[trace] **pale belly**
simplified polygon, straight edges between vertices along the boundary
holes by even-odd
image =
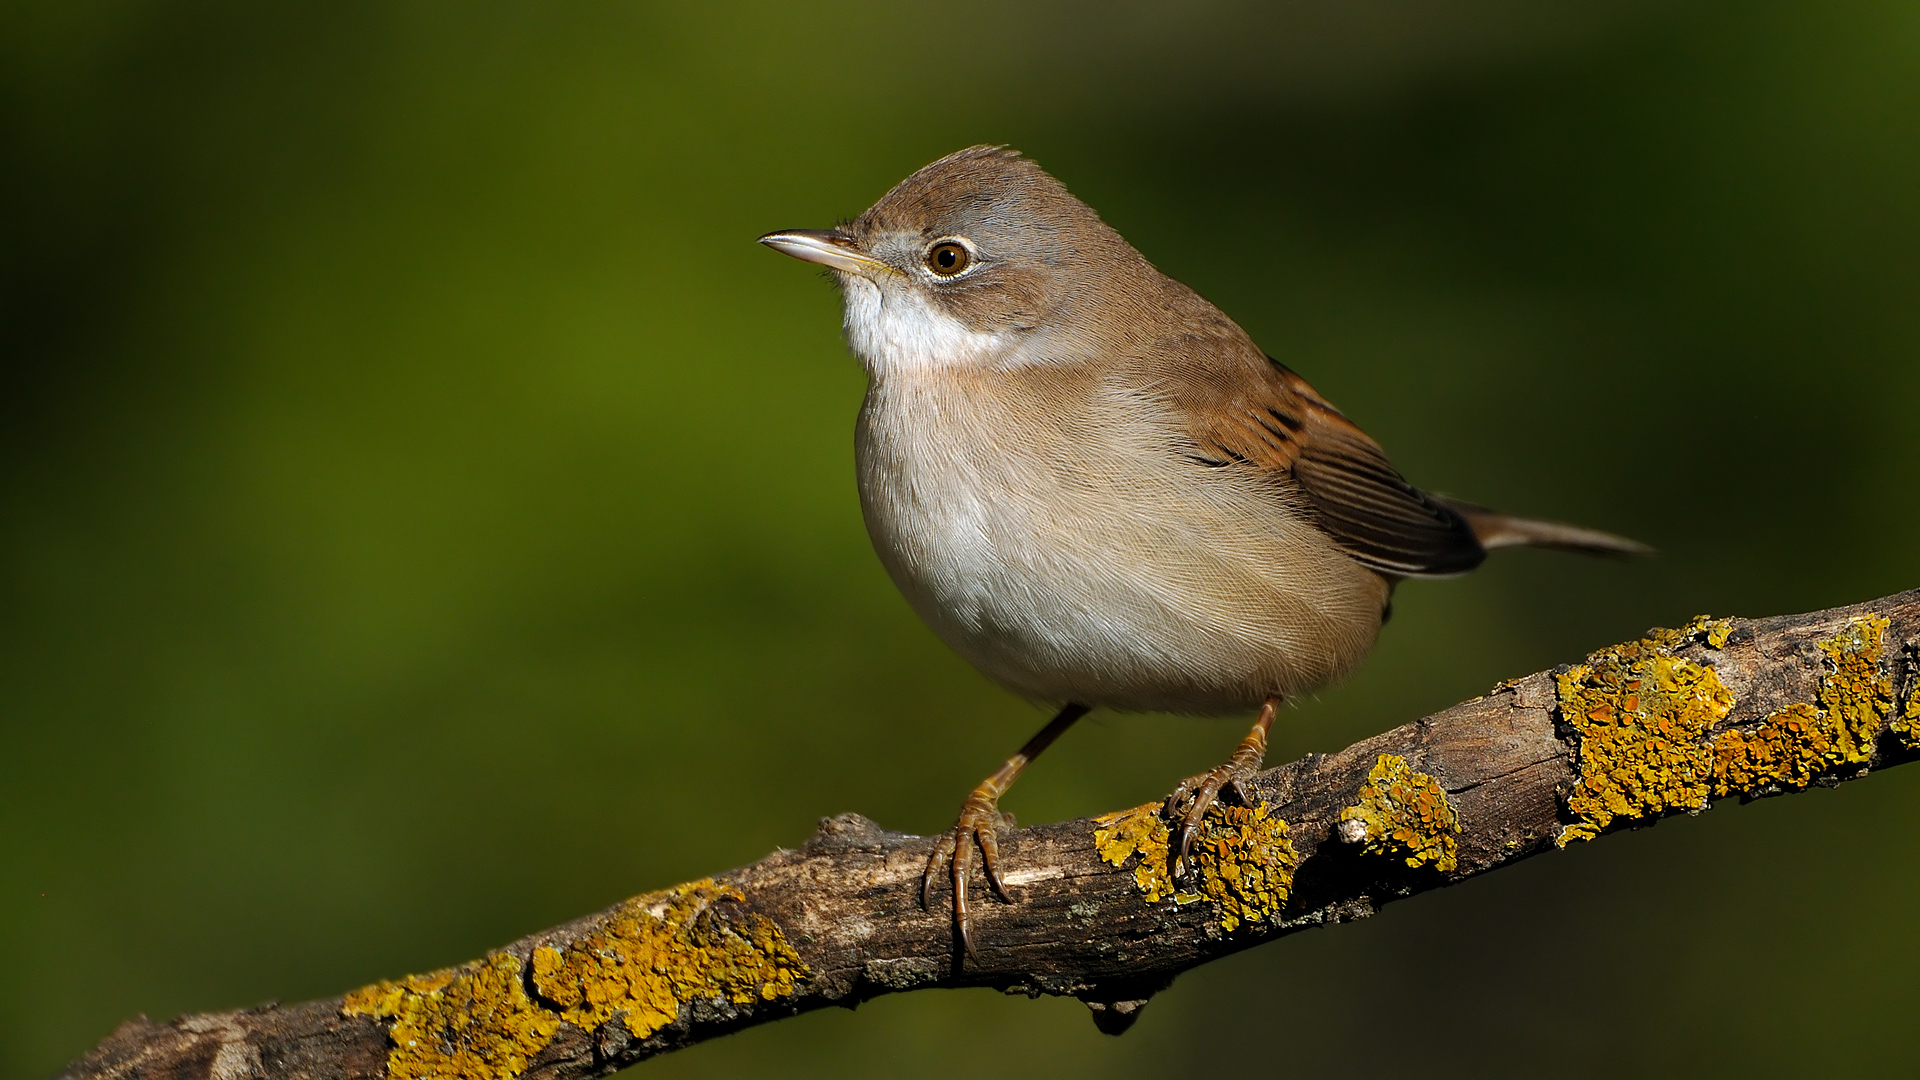
[[[1282,493],[1241,478],[1217,475],[1153,444],[1108,437],[1086,428],[1021,430],[985,402],[926,398],[905,387],[874,388],[862,413],[857,452],[863,508],[876,551],[911,605],[942,639],[993,679],[1027,698],[1134,710],[1215,713],[1251,708],[1270,695],[1295,696],[1346,674],[1373,645],[1390,586],[1353,560],[1288,506]]]

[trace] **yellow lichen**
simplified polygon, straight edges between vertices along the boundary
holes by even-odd
[[[1770,786],[1805,788],[1819,774],[1835,766],[1866,763],[1871,758],[1874,742],[1892,707],[1892,680],[1880,671],[1882,640],[1889,621],[1875,615],[1853,621],[1836,636],[1818,642],[1830,670],[1823,675],[1818,694],[1820,707],[1796,702],[1772,713],[1751,731],[1727,730],[1713,739],[1715,795],[1754,793]]]
[[[623,1013],[630,1033],[642,1039],[675,1020],[682,1005],[701,1000],[744,1004],[791,995],[806,969],[775,923],[756,912],[725,918],[713,907],[718,901],[744,899],[739,890],[707,879],[626,902],[597,929],[560,948],[540,947],[531,954],[531,974],[536,991],[560,1011],[529,998],[524,988],[525,965],[511,953],[497,953],[458,968],[370,985],[345,996],[342,1012],[394,1020],[386,1076],[394,1080],[513,1080],[552,1039],[564,1020],[589,1031]]]
[[[1916,662],[1913,646],[1909,643],[1908,652],[1909,677],[1906,701],[1900,715],[1891,722],[1890,728],[1898,733],[1907,747],[1920,747],[1920,662]]]
[[[1826,661],[1816,705],[1796,703],[1775,711],[1749,730],[1712,731],[1731,711],[1733,696],[1712,669],[1675,655],[1677,649],[1698,639],[1717,649],[1726,643],[1731,621],[1697,618],[1679,630],[1656,630],[1640,641],[1602,651],[1558,677],[1561,716],[1579,731],[1579,777],[1567,807],[1579,820],[1562,831],[1559,844],[1590,838],[1616,820],[1634,820],[1673,810],[1697,811],[1713,796],[1754,793],[1770,787],[1803,788],[1832,767],[1867,763],[1893,707],[1892,683],[1881,663],[1887,619],[1870,615],[1852,621],[1834,636],[1816,642]]]
[[[561,949],[541,946],[532,955],[533,984],[541,996],[560,1006],[565,1020],[590,1031],[623,1012],[626,1028],[637,1038],[644,1038],[675,1020],[682,1005],[698,1000],[743,1004],[789,996],[807,969],[773,921],[755,912],[729,920],[713,907],[718,901],[743,899],[738,889],[707,879],[627,902],[599,929]]]
[[[1298,859],[1291,843],[1286,822],[1271,816],[1264,801],[1251,810],[1241,807],[1216,807],[1205,819],[1194,846],[1196,868],[1201,875],[1200,893],[1220,906],[1222,930],[1232,932],[1242,923],[1262,922],[1278,913],[1287,898]]]
[[[1206,900],[1216,904],[1223,932],[1272,918],[1284,906],[1298,861],[1284,821],[1271,815],[1264,801],[1252,809],[1217,804],[1205,815],[1190,852],[1189,889],[1177,888],[1169,869],[1170,830],[1160,814],[1161,804],[1156,802],[1095,819],[1094,841],[1101,859],[1120,868],[1137,856],[1133,874],[1136,885],[1152,904],[1170,897],[1177,905]]]
[[[1134,881],[1150,903],[1156,903],[1169,896],[1176,896],[1176,902],[1186,903],[1198,899],[1197,893],[1178,896],[1168,868],[1170,830],[1160,812],[1162,803],[1155,802],[1096,818],[1094,838],[1097,852],[1104,861],[1119,868],[1137,854],[1140,858],[1134,869]]]
[[[1403,859],[1410,869],[1430,864],[1437,870],[1448,873],[1457,868],[1458,816],[1444,789],[1429,774],[1413,772],[1402,756],[1381,754],[1358,793],[1358,803],[1343,810],[1339,821],[1359,821],[1366,827],[1364,852]]]
[[[1797,702],[1769,715],[1749,733],[1737,729],[1725,731],[1713,740],[1715,795],[1752,792],[1773,784],[1803,789],[1838,756],[1839,744],[1834,735],[1835,724],[1811,705]]]
[[[560,1017],[530,1001],[523,988],[521,960],[509,953],[496,953],[456,969],[370,986],[347,995],[342,1011],[394,1019],[386,1074],[389,1080],[511,1080],[524,1072],[532,1058],[550,1043],[560,1024]]]
[[[1675,649],[1694,641],[1701,641],[1716,650],[1723,650],[1731,635],[1734,620],[1730,618],[1715,619],[1703,613],[1677,629],[1656,628],[1648,632],[1647,639],[1666,649]]]
[[[1579,732],[1578,778],[1567,808],[1579,819],[1561,832],[1558,845],[1593,837],[1616,820],[1636,820],[1672,810],[1699,810],[1709,798],[1713,759],[1705,737],[1732,710],[1733,696],[1713,669],[1675,655],[1674,650],[1699,636],[1715,633],[1704,616],[1680,630],[1655,630],[1642,640],[1604,649],[1557,677],[1560,715]]]
[[[1820,705],[1827,715],[1836,720],[1840,756],[1836,764],[1863,764],[1870,759],[1875,741],[1892,707],[1893,692],[1891,678],[1881,670],[1882,642],[1890,621],[1885,617],[1870,615],[1854,620],[1836,636],[1817,642],[1832,669],[1822,680],[1819,693]]]
[[[391,1018],[395,1016],[400,1002],[406,994],[431,994],[444,988],[456,975],[456,969],[449,968],[423,975],[412,975],[400,980],[384,980],[348,993],[343,1000],[342,1011],[348,1015],[367,1015],[379,1018]]]

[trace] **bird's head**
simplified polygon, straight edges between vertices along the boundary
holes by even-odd
[[[1050,356],[1084,353],[1085,333],[1098,331],[1106,301],[1138,287],[1153,271],[1114,230],[1038,165],[1005,147],[976,146],[942,158],[909,176],[854,221],[829,230],[785,230],[761,236],[759,242],[794,257],[832,268],[843,287],[848,342],[876,376],[901,369],[1043,361]]]

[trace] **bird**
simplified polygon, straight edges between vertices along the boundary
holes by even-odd
[[[1400,580],[1458,575],[1477,567],[1491,549],[1523,545],[1619,556],[1647,553],[1641,543],[1591,529],[1516,517],[1422,491],[1405,480],[1370,436],[1206,299],[1158,269],[1055,177],[1013,148],[981,144],[950,154],[909,175],[858,217],[832,228],[770,231],[758,243],[829,270],[841,288],[845,341],[869,376],[854,440],[862,516],[881,562],[914,611],[949,646],[1008,691],[1057,710],[1047,725],[970,794],[921,875],[920,902],[929,910],[942,865],[951,886],[951,922],[964,956],[977,956],[967,896],[975,848],[989,889],[1011,904],[1000,870],[998,801],[1027,765],[1093,708],[1200,715],[1257,714],[1251,731],[1221,766],[1179,782],[1162,808],[1178,835],[1168,857],[1178,878],[1205,813],[1259,769],[1280,705],[1347,676],[1374,646]]]

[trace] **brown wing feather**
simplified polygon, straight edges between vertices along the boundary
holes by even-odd
[[[1379,446],[1293,372],[1270,358],[1265,370],[1201,412],[1207,428],[1193,433],[1203,455],[1218,452],[1222,464],[1242,464],[1277,473],[1289,472],[1305,495],[1318,524],[1360,562],[1380,572],[1400,576],[1454,574],[1474,568],[1486,555],[1465,515],[1411,486],[1393,467]]]

